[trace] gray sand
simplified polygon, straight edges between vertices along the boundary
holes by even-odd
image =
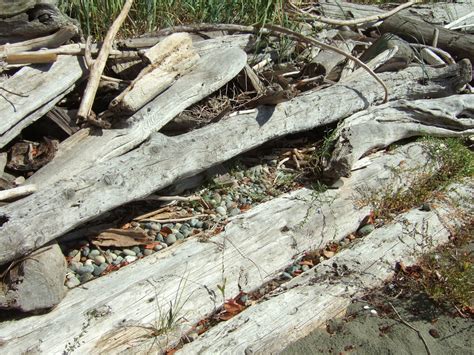
[[[348,315],[343,319],[335,319],[328,322],[326,330],[316,330],[306,337],[286,348],[282,353],[287,354],[362,354],[366,355],[393,354],[427,354],[427,350],[416,332],[397,320],[395,315],[392,319],[378,311],[378,315],[374,316],[369,311],[375,308],[363,309],[369,305],[364,302],[355,302],[348,311]],[[404,320],[420,331],[427,343],[432,355],[440,354],[444,355],[451,354],[461,355],[466,354],[474,354],[474,323],[472,319],[466,319],[459,317],[453,317],[442,314],[427,300],[402,300],[394,300],[393,304]],[[430,330],[436,336],[440,336],[436,338],[430,334]],[[384,303],[385,308],[389,303]]]

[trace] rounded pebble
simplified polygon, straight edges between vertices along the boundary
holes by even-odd
[[[94,260],[95,264],[99,265],[102,264],[106,262],[106,258],[104,256],[100,255],[99,255],[95,257],[94,256]]]
[[[96,264],[94,270],[93,275],[95,276],[99,276],[107,269],[108,265],[109,264],[103,263],[98,266]]]
[[[122,252],[124,255],[129,256],[136,256],[136,252],[132,250],[128,249],[124,249]]]
[[[231,217],[239,215],[241,213],[240,209],[236,208],[234,208],[230,211],[230,215]]]
[[[114,265],[120,265],[124,259],[123,258],[122,256],[117,256],[117,258],[111,263]]]
[[[216,212],[220,215],[222,216],[226,216],[227,214],[226,208],[222,206],[220,206],[216,208]]]
[[[156,251],[159,251],[165,248],[161,245],[163,244],[158,244],[156,245],[155,245],[153,249]]]
[[[144,256],[148,256],[152,254],[153,252],[153,250],[149,249],[145,249],[143,253]]]
[[[165,241],[167,245],[171,245],[175,243],[177,240],[176,236],[173,234],[171,234],[166,237],[166,241]]]
[[[87,257],[88,256],[90,252],[90,248],[88,246],[84,246],[82,249],[82,255]]]
[[[76,270],[79,275],[87,274],[88,273],[92,273],[94,270],[94,266],[92,265],[85,265]]]
[[[157,236],[155,238],[156,241],[160,242],[164,242],[164,239],[162,235],[161,234],[157,234]]]
[[[371,233],[375,229],[374,225],[370,224],[368,224],[359,229],[357,233],[361,236],[365,236]]]
[[[183,240],[185,238],[183,234],[179,232],[176,232],[175,235],[177,240]]]
[[[137,257],[136,256],[128,255],[125,257],[125,261],[129,263],[131,263],[137,260]]]
[[[92,259],[87,259],[86,261],[85,259],[84,265],[91,265],[91,267],[94,263]]]
[[[79,253],[79,250],[73,249],[75,250],[73,250],[68,253],[68,256],[73,258],[74,257]]]
[[[141,252],[140,248],[137,246],[136,246],[132,248],[132,251],[134,251],[136,255]]]
[[[85,283],[85,282],[89,281],[95,277],[91,274],[93,273],[85,273],[81,275],[80,280],[81,283]]]
[[[77,277],[73,276],[74,277],[70,277],[66,282],[66,286],[71,289],[81,284],[81,282]]]
[[[76,271],[84,265],[80,262],[74,261],[72,261],[69,266],[69,268],[74,272],[78,272]]]
[[[292,275],[288,274],[290,273],[284,272],[283,272],[281,276],[282,276],[282,279],[286,279],[288,280],[293,278]]]
[[[91,250],[88,256],[91,258],[95,257],[96,256],[100,255],[100,251],[96,249],[92,249],[94,250]]]
[[[192,219],[191,219],[189,223],[191,227],[196,227],[197,223],[198,225],[199,220],[195,218],[194,218]]]

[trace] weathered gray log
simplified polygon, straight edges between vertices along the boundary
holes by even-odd
[[[474,35],[462,33],[446,29],[442,27],[429,24],[421,19],[401,14],[397,14],[384,20],[383,24],[379,28],[382,33],[394,33],[409,41],[417,41],[423,44],[432,44],[435,34],[435,29],[439,30],[438,47],[450,53],[455,58],[459,60],[465,58],[474,61]]]
[[[455,95],[439,99],[410,101],[402,100],[390,103],[358,113],[346,119],[336,131],[336,141],[333,153],[324,170],[324,176],[333,179],[349,175],[353,164],[362,156],[375,149],[382,149],[399,140],[419,136],[457,137],[474,135],[474,116],[468,112],[474,112],[474,95]]]
[[[381,66],[376,69],[375,72],[380,72],[404,69],[413,61],[414,55],[414,51],[407,42],[392,34],[386,33],[378,39],[363,53],[359,59],[365,63],[369,61],[386,50],[397,48],[396,54],[389,60]]]
[[[4,222],[0,227],[0,265],[35,250],[46,243],[103,213],[130,201],[144,197],[179,180],[193,175],[275,138],[339,121],[383,99],[384,94],[367,75],[362,75],[357,81],[336,85],[325,90],[310,92],[276,106],[262,106],[252,113],[242,114],[178,137],[167,137],[158,133],[152,135],[148,141],[129,153],[104,161],[66,181],[59,181],[42,189],[33,195],[0,209],[0,216]],[[452,94],[471,80],[471,65],[467,60],[456,65],[438,69],[412,67],[398,73],[382,73],[381,77],[389,86],[392,99],[408,98],[437,97]],[[183,146],[188,153],[183,154]]]
[[[66,263],[63,253],[57,244],[53,243],[38,250],[36,252],[21,260],[11,268],[0,282],[0,309],[17,310],[24,312],[36,312],[48,310],[56,306],[64,298],[66,291],[64,284],[66,273]]]
[[[3,117],[0,123],[0,147],[3,147],[19,134],[21,130],[41,117],[59,101],[73,86],[84,74],[86,70],[82,58],[67,56],[59,56],[58,61],[50,65],[37,65],[23,68],[10,78],[2,82],[0,102],[0,111]]]
[[[317,55],[312,59],[311,63],[316,66],[313,73],[310,73],[314,76],[323,75],[327,80],[337,81],[340,73],[333,72],[336,67],[348,59],[342,55],[329,50],[321,49]],[[347,40],[349,41],[335,41],[332,45],[349,53],[351,53],[355,46],[353,41]]]
[[[124,128],[105,130],[81,130],[62,143],[55,159],[31,177],[28,181],[34,183],[40,188],[58,181],[69,178],[98,163],[103,162],[126,153],[142,143],[154,132],[158,130],[189,106],[199,101],[218,89],[236,76],[246,64],[246,54],[238,48],[232,48],[204,56],[198,61],[192,71],[179,79],[166,91],[157,97],[135,114],[126,120]]]
[[[44,4],[40,4],[32,9],[13,17],[7,18],[0,18],[0,44],[17,42],[48,35],[56,31],[65,26],[72,25],[78,27],[76,22],[60,12],[58,8],[53,5]]]
[[[464,185],[451,185],[450,199],[438,201],[432,210],[427,212],[414,209],[397,217],[394,223],[378,229],[350,248],[345,249],[332,258],[321,263],[313,270],[308,271],[295,278],[282,287],[270,293],[266,300],[250,307],[226,322],[222,322],[179,350],[177,354],[217,354],[221,353],[240,354],[270,354],[277,353],[292,342],[309,334],[312,330],[325,327],[328,320],[343,315],[353,299],[363,296],[371,289],[382,286],[384,281],[394,274],[396,263],[401,262],[408,264],[412,263],[423,253],[429,252],[437,246],[448,242],[453,228],[459,227],[464,222],[459,214],[459,203],[463,212],[471,215],[474,211],[471,198],[474,193],[474,181],[471,180]]]
[[[427,4],[415,4],[399,13],[405,16],[412,16],[422,18],[427,22],[436,25],[444,25],[453,21],[472,11],[473,4],[472,0],[461,0],[454,3],[439,2]],[[385,11],[375,6],[331,0],[322,0],[313,6],[320,14],[330,18],[341,19],[348,19],[361,18],[384,13]]]
[[[293,256],[306,250],[323,247],[328,242],[340,240],[358,228],[360,223],[370,213],[370,207],[361,207],[355,203],[358,198],[365,198],[363,192],[396,189],[412,182],[409,178],[415,170],[426,173],[435,171],[435,164],[428,164],[430,157],[423,145],[417,143],[401,147],[388,154],[364,158],[366,168],[357,170],[339,190],[329,190],[316,196],[312,190],[303,189],[290,193],[258,206],[234,219],[226,226],[226,230],[206,243],[191,238],[181,245],[177,245],[138,261],[120,270],[88,283],[86,287],[80,287],[70,290],[63,301],[52,312],[34,318],[0,323],[0,351],[10,353],[20,353],[28,349],[55,354],[76,351],[83,353],[117,353],[128,349],[135,352],[156,352],[165,337],[172,343],[197,322],[214,311],[224,301],[218,288],[226,279],[225,298],[232,297],[239,292],[238,283],[247,292],[278,276],[281,269],[292,263]],[[150,327],[160,327],[159,322],[169,314],[170,302],[174,304],[173,312],[180,307],[175,328],[160,338],[149,337],[153,331]],[[177,294],[181,294],[181,304],[175,304]],[[398,168],[403,161],[404,170]]]

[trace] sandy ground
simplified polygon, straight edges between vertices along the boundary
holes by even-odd
[[[445,355],[450,354],[462,355],[474,354],[474,320],[449,315],[436,307],[425,296],[418,296],[411,299],[381,299],[378,295],[375,302],[357,301],[351,305],[344,319],[334,319],[328,322],[326,329],[316,330],[308,336],[286,348],[282,353],[287,354],[398,354],[441,354]],[[415,330],[400,322],[392,310],[390,303],[394,306],[404,320],[419,331],[426,342],[429,350],[425,346]],[[376,311],[377,315],[372,314]]]

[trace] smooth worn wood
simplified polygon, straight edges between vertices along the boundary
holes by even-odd
[[[66,56],[60,56],[56,62],[51,65],[37,65],[23,68],[10,78],[2,82],[0,92],[2,94],[0,98],[0,111],[3,117],[0,123],[0,147],[3,147],[19,134],[22,129],[41,117],[58,102],[61,97],[83,76],[85,69],[81,58]],[[43,108],[47,108],[46,112]]]
[[[103,213],[130,201],[142,198],[179,180],[196,174],[275,138],[336,122],[366,108],[372,103],[383,100],[384,94],[366,74],[355,81],[333,86],[325,90],[309,92],[294,99],[275,106],[263,106],[252,112],[235,116],[178,137],[169,137],[156,133],[138,148],[120,156],[99,163],[75,176],[42,188],[35,194],[0,209],[0,214],[6,222],[0,227],[0,264],[13,260],[39,247],[48,241],[56,238]],[[382,77],[391,85],[392,97],[412,99],[428,96],[433,97],[450,95],[471,80],[470,63],[462,62],[457,65],[439,69],[412,67],[398,73],[381,73]]]
[[[110,103],[109,109],[120,112],[127,113],[133,113],[137,111],[173,84],[177,77],[185,74],[195,65],[200,57],[192,46],[192,41],[189,35],[184,33],[178,33],[169,36],[145,53],[145,57],[149,65],[143,69],[128,87]]]
[[[31,52],[29,53],[22,53],[8,54],[4,59],[6,63],[10,65],[21,64],[27,64],[50,63],[54,63],[57,59],[57,54],[51,53]]]
[[[434,168],[436,164],[427,164],[428,154],[419,144],[411,144],[397,149],[390,153],[366,158],[366,168],[355,171],[340,190],[329,190],[316,196],[312,190],[302,189],[282,196],[260,205],[233,219],[222,233],[210,239],[207,243],[191,238],[180,244],[151,255],[117,271],[71,290],[63,301],[50,313],[30,318],[0,323],[0,350],[19,353],[27,349],[34,349],[39,352],[57,353],[77,351],[83,353],[117,353],[128,349],[134,352],[156,352],[167,337],[171,344],[197,322],[223,304],[223,298],[217,287],[225,282],[225,298],[234,297],[239,291],[239,283],[245,292],[258,288],[265,282],[277,277],[282,269],[292,262],[294,256],[306,250],[323,247],[327,242],[339,240],[355,230],[370,211],[370,207],[359,208],[355,203],[361,193],[380,189],[385,192],[389,186],[402,187],[416,169]],[[143,327],[159,326],[160,316],[168,315],[170,303],[175,303],[178,292],[182,300],[179,319],[172,331],[159,338],[149,337],[153,329]],[[401,163],[404,169],[398,169]]]
[[[474,111],[474,95],[454,95],[438,99],[408,101],[402,100],[393,102],[358,113],[347,118],[337,129],[335,133],[335,145],[334,150],[324,170],[324,175],[329,178],[336,179],[342,176],[348,176],[354,163],[361,157],[375,149],[383,149],[393,143],[409,138],[419,136],[458,137],[466,137],[474,135],[474,119],[465,117],[464,113]]]
[[[111,51],[113,42],[123,22],[124,22],[133,3],[133,0],[126,0],[126,1],[120,13],[108,31],[98,55],[91,68],[86,88],[85,89],[77,115],[79,119],[87,121],[88,120],[95,97],[110,51]]]
[[[68,179],[78,174],[83,170],[126,153],[140,144],[189,106],[201,100],[224,85],[238,74],[245,65],[247,56],[243,51],[236,48],[221,51],[202,57],[196,64],[192,71],[179,79],[168,89],[135,114],[125,121],[125,128],[105,130],[82,130],[60,144],[59,150],[53,161],[41,169],[28,180],[41,188],[63,179]]]
[[[409,41],[417,41],[424,44],[432,44],[435,34],[435,29],[439,30],[438,47],[448,52],[458,60],[466,58],[474,63],[474,35],[466,34],[446,29],[440,26],[434,26],[420,19],[414,17],[397,14],[385,20],[379,28],[382,33],[394,33]]]
[[[382,286],[384,281],[394,275],[396,263],[412,264],[421,254],[434,250],[437,246],[448,242],[453,229],[460,226],[463,221],[461,211],[468,214],[473,212],[473,206],[465,202],[474,192],[474,183],[472,180],[463,185],[456,184],[449,187],[452,192],[448,199],[436,201],[432,210],[427,212],[414,209],[401,215],[392,223],[377,229],[357,243],[319,264],[312,270],[306,272],[269,294],[265,300],[250,307],[226,322],[222,322],[179,350],[177,354],[218,354],[222,353],[239,354],[253,353],[262,354],[276,354],[291,343],[307,335],[313,330],[325,327],[328,320],[344,315],[352,300],[362,297],[373,288]]]
[[[11,189],[0,191],[0,201],[14,199],[25,196],[29,195],[37,191],[37,187],[34,185],[23,185],[25,186],[21,186]]]

